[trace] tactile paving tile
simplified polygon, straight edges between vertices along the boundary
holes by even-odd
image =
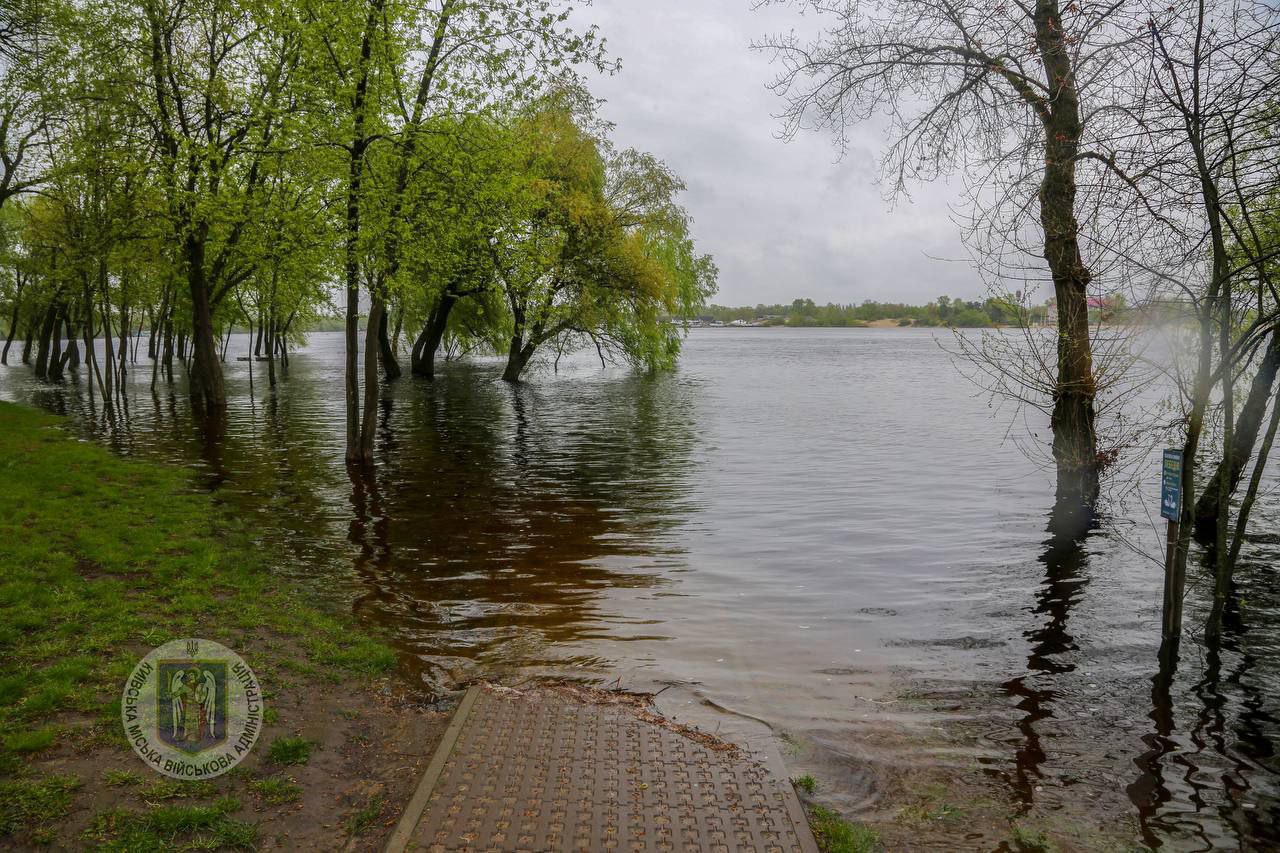
[[[520,692],[485,688],[476,695],[415,828],[408,849],[439,853],[497,851],[661,851],[665,853],[760,851],[767,853],[816,853],[816,847],[788,781],[776,779],[764,766],[739,753],[715,751],[678,733],[640,719],[623,708],[581,703],[545,689]]]

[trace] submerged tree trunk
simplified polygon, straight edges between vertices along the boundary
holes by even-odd
[[[54,322],[50,345],[48,369],[48,379],[59,382],[63,377],[64,362],[62,356],[62,330],[65,318],[65,307],[60,305],[59,310]]]
[[[415,343],[411,356],[411,369],[414,375],[429,379],[434,379],[435,358],[446,332],[451,311],[457,301],[456,295],[446,290],[437,301]]]
[[[1280,398],[1272,404],[1272,412],[1267,432],[1261,445],[1251,478],[1240,508],[1229,555],[1229,563],[1234,566],[1238,558],[1251,514],[1259,489],[1264,471],[1280,425]]]
[[[507,362],[502,377],[505,382],[518,383],[524,370],[530,361],[536,349],[537,343],[535,337],[531,335],[528,341],[524,341],[521,334],[517,332],[512,338],[509,348]]]
[[[31,361],[31,353],[37,328],[39,323],[34,316],[27,322],[21,358],[22,365],[30,365]]]
[[[120,327],[119,332],[118,372],[119,381],[122,385],[127,375],[127,360],[129,349],[128,343],[130,327],[130,320],[128,298],[128,277],[122,274],[121,281]]]
[[[403,322],[405,311],[403,301],[397,308],[394,330],[391,339],[391,347],[392,355],[398,359],[398,350],[403,330]]]
[[[189,290],[192,303],[192,359],[190,371],[190,391],[193,403],[206,411],[215,412],[225,409],[226,399],[222,370],[218,359],[217,340],[213,320],[212,298],[205,268],[205,243],[196,234],[187,238],[185,248]]]
[[[359,337],[359,241],[361,230],[362,185],[365,156],[370,142],[365,131],[373,36],[384,4],[376,0],[370,4],[362,33],[358,69],[352,101],[352,136],[348,156],[348,165],[344,254],[344,267],[346,291],[345,354],[346,458],[349,463],[361,460],[361,420],[358,367]]]
[[[380,355],[383,367],[384,376],[387,381],[394,381],[402,375],[402,370],[395,355],[390,336],[390,313],[383,307],[377,329],[377,333]]]
[[[1067,501],[1091,514],[1099,495],[1099,464],[1095,418],[1096,383],[1094,378],[1087,297],[1091,274],[1082,257],[1079,244],[1079,225],[1076,215],[1076,165],[1082,131],[1079,100],[1072,64],[1073,50],[1066,43],[1058,0],[1038,0],[1034,13],[1037,47],[1052,96],[1042,117],[1045,135],[1045,171],[1039,192],[1040,220],[1044,235],[1044,256],[1053,279],[1058,308],[1057,377],[1052,417],[1053,453],[1057,468],[1059,502]]]
[[[1222,480],[1227,477],[1226,490],[1228,496],[1236,492],[1254,449],[1280,368],[1280,334],[1273,333],[1253,380],[1246,401],[1234,426],[1231,448],[1229,469],[1225,459],[1220,462],[1195,506],[1195,536],[1203,545],[1213,541],[1217,533]]]
[[[269,386],[273,389],[276,385],[276,339],[273,319],[269,328],[268,343],[267,341],[268,351],[267,359],[268,361],[268,372]]]
[[[114,379],[115,356],[110,311],[110,304],[106,290],[106,276],[105,265],[101,265],[100,282],[103,288],[101,292],[101,315],[103,326],[105,369],[102,379],[104,383],[104,399],[109,407],[116,387]]]
[[[49,358],[51,339],[54,333],[54,327],[58,318],[59,310],[56,302],[52,301],[46,308],[39,335],[38,348],[34,373],[37,379],[48,379]]]
[[[64,366],[74,370],[79,368],[81,359],[80,354],[79,347],[72,322],[70,316],[65,316],[64,319],[67,342],[67,347],[63,357],[63,362]]]
[[[365,332],[364,365],[364,397],[358,460],[364,464],[372,464],[377,417],[377,407],[379,395],[378,363],[381,347],[378,330],[385,315],[385,307],[380,294],[375,291]]]
[[[23,278],[19,275],[16,292],[5,342],[3,347],[3,351],[0,355],[0,365],[7,365],[9,352],[17,331],[20,317],[21,297],[23,286]]]
[[[173,361],[175,353],[175,331],[173,321],[173,311],[171,306],[164,319],[163,345],[161,356],[161,363],[168,382],[173,383]]]

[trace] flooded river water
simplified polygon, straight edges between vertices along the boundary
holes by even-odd
[[[82,385],[41,386],[21,367],[0,371],[0,396],[72,415],[78,428],[124,453],[188,464],[220,500],[255,519],[268,546],[289,554],[321,591],[392,631],[411,679],[447,686],[470,678],[557,674],[653,690],[673,685],[664,702],[763,722],[788,743],[795,772],[813,772],[828,803],[901,826],[901,778],[946,779],[984,804],[944,803],[918,818],[960,849],[1011,849],[1008,830],[964,821],[964,809],[997,810],[1032,831],[1044,827],[1091,849],[1102,836],[1175,850],[1268,849],[1280,843],[1280,577],[1280,497],[1272,480],[1240,579],[1242,600],[1219,648],[1202,643],[1206,573],[1193,568],[1181,664],[1171,689],[1154,695],[1162,567],[1141,552],[1160,552],[1157,499],[1136,500],[1082,542],[1055,541],[1047,532],[1052,477],[1013,446],[1009,413],[992,412],[929,330],[694,330],[677,373],[648,378],[574,359],[515,388],[500,382],[496,363],[448,364],[434,385],[405,378],[390,386],[380,414],[377,475],[352,482],[342,461],[341,336],[316,334],[272,392],[261,364],[227,362],[230,411],[224,432],[212,435],[193,420],[181,389],[150,392],[150,363],[140,362],[129,386],[129,415],[112,424],[86,410]]]

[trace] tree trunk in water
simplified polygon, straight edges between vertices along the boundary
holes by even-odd
[[[26,330],[21,357],[21,363],[24,365],[30,365],[31,352],[38,323],[33,317],[26,325]]]
[[[377,417],[377,405],[380,391],[378,373],[378,363],[381,347],[378,330],[385,315],[385,307],[380,296],[375,293],[365,333],[364,364],[364,399],[359,448],[359,461],[364,464],[372,464]]]
[[[127,359],[129,351],[129,339],[130,323],[127,298],[122,295],[122,299],[120,307],[120,319],[118,365],[118,375],[122,385],[127,374]],[[122,290],[126,290],[126,284],[122,277]]]
[[[163,288],[159,310],[149,315],[150,329],[148,352],[148,357],[154,361],[159,359],[161,341],[163,330],[168,314],[168,309],[170,298],[170,284],[166,283]]]
[[[276,372],[275,368],[276,348],[275,321],[276,320],[272,319],[267,340],[268,348],[268,369],[269,387],[274,388],[276,384]]]
[[[360,458],[360,410],[358,364],[359,336],[358,319],[358,284],[354,283],[349,275],[347,291],[347,301],[345,325],[345,397],[347,421],[347,437],[346,458],[348,462],[358,462]]]
[[[85,348],[85,372],[87,385],[88,397],[91,403],[95,397],[95,384],[96,354],[94,348],[94,329],[91,287],[89,276],[85,274],[82,281],[84,312],[82,324],[82,332]]]
[[[39,379],[46,379],[48,375],[50,342],[54,331],[54,326],[57,321],[58,311],[57,305],[51,302],[45,312],[39,336],[39,343],[35,367],[35,376]]]
[[[226,406],[225,390],[221,368],[218,358],[217,343],[213,321],[210,289],[205,270],[205,244],[193,234],[187,238],[185,249],[189,287],[192,304],[192,363],[190,373],[190,385],[192,400],[199,407],[211,412],[223,410]]]
[[[173,361],[175,353],[175,333],[173,325],[172,308],[171,305],[164,320],[163,346],[161,357],[161,361],[165,372],[167,381],[173,383]]]
[[[346,458],[348,462],[358,462],[361,458],[360,404],[358,367],[359,255],[363,171],[365,155],[370,141],[365,137],[368,86],[372,53],[372,40],[382,9],[382,2],[372,2],[368,11],[361,39],[359,69],[352,101],[352,141],[349,149],[344,267],[347,299],[345,325],[345,400],[347,421],[346,438]]]
[[[2,353],[0,353],[0,364],[7,365],[9,352],[17,331],[19,320],[21,301],[21,289],[19,289],[15,298],[8,330]]]
[[[414,375],[433,380],[435,358],[448,326],[449,315],[458,298],[446,290],[434,306],[422,331],[416,340],[411,358],[411,368]]]
[[[109,303],[106,293],[106,277],[105,264],[101,268],[100,281],[103,285],[101,308],[101,316],[103,323],[105,369],[103,377],[104,399],[109,408],[115,389],[114,375],[115,357]]]
[[[1079,226],[1075,213],[1077,188],[1075,167],[1082,129],[1078,94],[1072,64],[1073,51],[1066,43],[1058,0],[1038,0],[1035,10],[1037,48],[1052,94],[1044,120],[1046,169],[1039,192],[1040,220],[1044,234],[1044,256],[1052,276],[1058,305],[1057,376],[1052,417],[1053,453],[1057,468],[1058,500],[1080,508],[1083,521],[1090,519],[1099,494],[1099,466],[1095,417],[1096,384],[1093,372],[1087,297],[1091,273],[1083,261],[1078,240]]]
[[[79,347],[73,326],[70,317],[64,317],[65,327],[65,331],[68,343],[63,359],[65,366],[71,369],[78,369],[81,361]]]
[[[1204,545],[1213,542],[1217,531],[1221,484],[1224,476],[1228,477],[1227,490],[1228,495],[1234,494],[1252,455],[1280,368],[1280,334],[1273,333],[1257,372],[1254,376],[1248,396],[1235,425],[1232,444],[1229,473],[1225,464],[1220,462],[1195,506],[1195,538]]]
[[[48,379],[58,381],[62,379],[64,363],[62,356],[62,330],[65,318],[65,308],[60,307],[58,315],[54,322],[50,345],[48,369]]]
[[[402,371],[394,352],[389,333],[390,318],[389,313],[384,307],[380,314],[380,318],[377,329],[378,344],[385,377],[387,381],[394,381],[402,375]]]
[[[144,328],[149,321],[148,312],[140,312],[138,319],[138,326],[133,336],[132,347],[130,358],[130,363],[136,365],[138,360],[138,351]]]
[[[1264,471],[1280,425],[1280,398],[1273,405],[1269,425],[1257,458],[1248,488],[1241,504],[1229,555],[1229,561],[1232,566],[1236,564],[1251,513],[1256,498]]]
[[[532,340],[522,345],[522,338],[518,334],[513,336],[509,349],[508,357],[502,378],[505,382],[518,383],[522,373],[535,351],[536,345]]]

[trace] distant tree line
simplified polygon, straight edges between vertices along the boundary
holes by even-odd
[[[699,320],[727,323],[745,321],[767,326],[816,327],[858,327],[881,321],[896,321],[902,326],[974,328],[988,328],[1010,325],[1042,325],[1050,313],[1047,305],[1025,306],[1014,300],[991,298],[979,301],[942,296],[924,305],[916,305],[866,300],[859,304],[816,304],[812,299],[797,299],[788,304],[729,307],[712,305],[699,312]]]

